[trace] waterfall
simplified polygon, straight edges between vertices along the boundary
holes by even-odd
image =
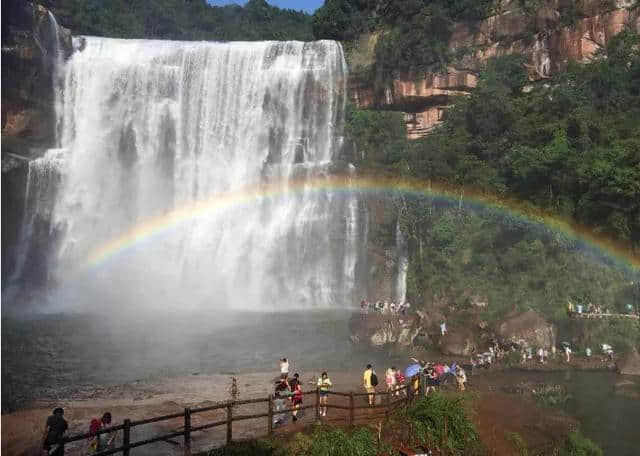
[[[160,308],[209,307],[266,310],[351,305],[358,251],[359,200],[351,195],[291,183],[328,178],[341,147],[346,86],[346,65],[340,45],[334,42],[243,42],[221,43],[107,39],[94,37],[74,38],[75,51],[62,67],[63,87],[58,115],[59,140],[64,156],[51,217],[57,240],[48,263],[55,283],[82,305],[95,299],[115,304]],[[161,219],[164,215],[266,182],[280,187],[275,197],[250,200],[221,212],[212,210],[132,245],[125,251],[77,276],[93,251],[152,219]]]
[[[59,130],[60,126],[58,122],[61,116],[61,93],[63,81],[61,71],[62,73],[64,62],[64,55],[60,39],[61,33],[60,28],[54,15],[48,10],[47,12],[50,26],[52,47],[51,51],[52,63],[51,61],[52,68],[51,72],[52,78],[52,85],[54,93],[54,110],[56,119],[55,134],[56,145],[59,146]]]
[[[13,282],[23,277],[26,269],[32,269],[37,266],[28,261],[35,250],[44,248],[40,240],[51,236],[49,223],[51,219],[52,203],[52,197],[55,193],[59,180],[59,170],[64,167],[61,163],[65,155],[65,151],[61,149],[49,149],[42,157],[29,161],[27,171],[24,202],[22,228],[18,242],[16,262],[14,271],[8,281]]]
[[[396,239],[397,263],[398,265],[396,283],[396,294],[395,298],[397,303],[401,304],[406,301],[406,285],[408,266],[408,251],[406,239],[400,227],[400,221],[398,218],[396,226]]]

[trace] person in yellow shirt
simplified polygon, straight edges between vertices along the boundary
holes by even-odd
[[[374,378],[378,378],[376,377],[371,364],[367,364],[366,369],[363,374],[363,384],[364,388],[368,394],[368,399],[369,405],[374,405],[374,399],[375,387],[377,383]]]
[[[317,382],[317,386],[319,390],[320,410],[320,415],[326,418],[327,409],[327,405],[329,393],[330,388],[332,387],[332,383],[328,376],[327,372],[323,372],[321,376]]]

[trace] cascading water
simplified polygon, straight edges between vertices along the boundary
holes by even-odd
[[[400,226],[400,220],[398,219],[396,226],[396,248],[398,260],[398,266],[396,284],[396,294],[395,298],[397,303],[401,304],[406,301],[406,292],[407,284],[406,286],[408,266],[408,251],[407,242]]]
[[[64,301],[76,300],[79,306],[100,302],[157,308],[210,306],[214,308],[271,309],[347,306],[355,300],[354,279],[359,247],[358,200],[354,196],[309,188],[303,183],[329,176],[341,146],[346,77],[346,66],[340,45],[334,42],[279,42],[221,43],[127,40],[81,37],[74,40],[75,53],[64,65],[64,84],[59,113],[59,143],[65,159],[59,160],[61,179],[52,210],[52,224],[58,234],[50,265],[54,282],[66,293]],[[250,201],[223,213],[212,211],[137,244],[134,248],[82,274],[77,272],[96,248],[117,238],[147,220],[265,182],[280,186],[277,197]],[[291,186],[294,179],[303,185]]]

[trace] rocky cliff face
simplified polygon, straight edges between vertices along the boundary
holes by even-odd
[[[18,242],[23,212],[29,160],[41,156],[46,149],[55,146],[54,83],[54,70],[56,61],[66,58],[72,51],[70,31],[57,25],[53,16],[45,7],[34,3],[17,0],[7,0],[2,7],[2,208],[2,277],[4,286],[6,272],[13,269],[10,263],[14,261],[14,250]]]
[[[564,10],[575,0],[547,0],[536,11],[525,11],[518,0],[506,0],[501,3],[498,14],[476,23],[460,23],[454,25],[449,46],[452,55],[460,55],[442,72],[436,72],[419,75],[399,75],[381,88],[370,81],[354,75],[349,82],[352,101],[361,108],[390,109],[404,111],[409,138],[418,138],[425,135],[440,122],[444,111],[455,96],[467,94],[476,86],[478,75],[491,57],[518,53],[525,56],[530,80],[534,81],[548,78],[571,61],[586,62],[615,35],[625,27],[632,27],[640,31],[640,8],[634,0],[580,0],[573,7],[571,21]]]

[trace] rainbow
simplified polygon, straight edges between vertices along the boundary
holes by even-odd
[[[371,196],[398,195],[439,198],[458,203],[463,200],[465,205],[471,204],[483,208],[491,209],[565,235],[574,240],[582,242],[609,258],[640,272],[640,254],[629,245],[599,234],[589,228],[551,214],[522,201],[502,198],[469,189],[403,178],[335,176],[295,181],[280,181],[221,194],[209,200],[182,207],[146,220],[136,225],[121,235],[94,249],[81,266],[80,270],[93,269],[155,237],[160,236],[182,225],[204,217],[252,204],[269,199],[275,199],[303,192],[325,192],[370,194]]]

